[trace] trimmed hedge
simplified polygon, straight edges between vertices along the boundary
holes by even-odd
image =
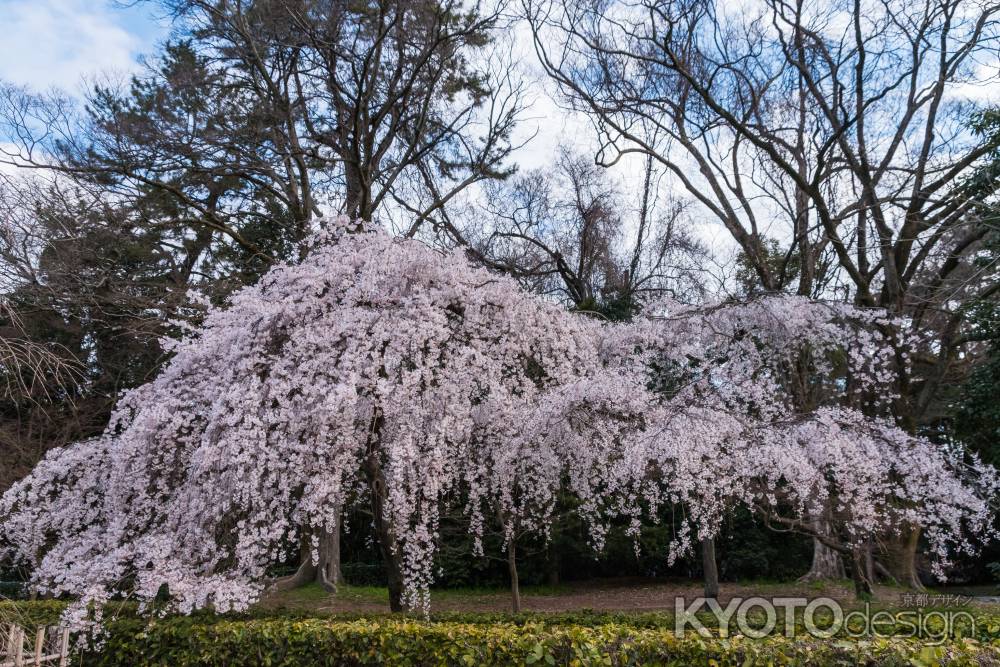
[[[673,635],[673,617],[667,613],[627,614],[581,612],[562,614],[524,614],[520,615],[443,613],[428,621],[404,616],[340,614],[323,619],[300,612],[263,609],[239,616],[198,612],[193,615],[148,619],[138,615],[132,603],[113,603],[106,607],[107,631],[99,647],[89,648],[82,657],[84,665],[405,665],[711,665],[1000,665],[1000,616],[977,612],[977,638],[951,640],[940,646],[905,638],[820,641],[803,634],[791,640],[779,634],[756,640],[740,637],[704,639],[692,633],[680,639]],[[66,603],[51,601],[0,603],[0,620],[16,620],[26,625],[56,623]]]
[[[67,605],[64,601],[50,600],[24,601],[0,600],[0,624],[7,623],[16,623],[24,627],[30,627],[57,624]]]
[[[541,624],[480,624],[387,619],[365,620],[284,619],[228,620],[205,624],[197,618],[173,618],[146,623],[136,618],[112,621],[102,649],[85,654],[85,665],[139,665],[202,666],[258,665],[281,666],[320,665],[452,665],[466,667],[481,665],[765,665],[977,665],[1000,664],[1000,647],[962,639],[939,646],[900,639],[878,639],[854,642],[789,639],[779,636],[756,641],[741,637],[705,639],[691,635],[677,639],[670,630],[611,625],[585,626],[548,626]]]

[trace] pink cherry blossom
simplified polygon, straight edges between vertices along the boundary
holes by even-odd
[[[924,527],[940,566],[990,526],[989,499],[998,487],[993,469],[952,455],[874,415],[886,413],[894,354],[882,331],[893,329],[883,313],[783,296],[699,308],[671,302],[649,303],[645,318],[628,325],[604,324],[525,293],[512,281],[474,266],[460,253],[440,253],[416,241],[396,239],[370,226],[342,219],[314,239],[302,262],[276,266],[258,285],[242,290],[223,308],[210,308],[203,325],[174,347],[176,355],[155,380],[123,396],[104,435],[53,452],[0,499],[0,553],[33,567],[33,584],[41,593],[77,595],[76,617],[88,603],[126,592],[148,601],[166,584],[179,611],[245,609],[261,596],[268,568],[283,559],[304,532],[333,526],[338,512],[380,490],[392,551],[399,557],[407,606],[427,609],[441,509],[450,504],[464,509],[478,538],[489,515],[545,535],[551,522],[555,496],[565,482],[576,496],[599,550],[611,518],[629,516],[633,531],[669,506],[682,505],[687,518],[665,558],[689,551],[693,538],[715,535],[722,517],[739,505],[787,520],[802,519],[819,503],[833,503],[845,539],[859,541],[907,523]],[[810,384],[806,393],[788,378],[805,363]]]

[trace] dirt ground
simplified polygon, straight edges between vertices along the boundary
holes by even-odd
[[[676,597],[684,597],[689,603],[702,594],[701,582],[621,579],[608,579],[566,584],[557,588],[523,589],[522,594],[522,611],[561,612],[587,610],[633,612],[674,611]],[[389,611],[385,589],[346,587],[331,596],[315,586],[267,597],[262,604],[328,613],[345,612],[377,613]],[[830,597],[849,607],[858,605],[849,581],[805,584],[789,583],[721,583],[719,599],[724,606],[732,597]],[[510,593],[505,590],[432,590],[430,611],[505,612],[510,610]],[[926,605],[914,601],[914,593],[902,589],[881,586],[876,589],[875,604],[888,607]]]

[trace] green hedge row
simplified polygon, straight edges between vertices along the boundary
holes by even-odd
[[[138,615],[134,603],[113,603],[106,606],[107,632],[99,648],[92,648],[83,655],[83,665],[493,665],[525,664],[550,665],[858,665],[1000,665],[1000,616],[978,612],[976,638],[952,640],[940,646],[905,638],[820,641],[801,634],[792,640],[778,634],[763,639],[675,636],[670,613],[627,614],[582,612],[559,614],[520,614],[438,613],[429,621],[400,616],[340,614],[325,618],[279,609],[262,609],[238,616],[198,612],[191,616],[173,616],[150,620]],[[54,601],[0,603],[0,621],[15,621],[26,626],[56,623],[66,603]]]
[[[692,634],[679,639],[668,630],[617,625],[583,626],[556,626],[537,624],[479,624],[382,618],[373,620],[281,619],[224,620],[207,624],[196,618],[173,618],[148,622],[135,618],[112,621],[102,647],[84,655],[83,665],[113,665],[228,666],[239,665],[456,665],[678,665],[977,665],[1000,664],[1000,646],[961,639],[939,646],[900,639],[878,639],[852,642],[772,637],[757,641],[741,637],[704,639]]]
[[[580,610],[565,612],[524,612],[517,614],[506,612],[431,612],[431,621],[478,625],[492,624],[595,627],[606,625],[616,625],[639,629],[673,629],[675,624],[674,614],[666,611],[636,612],[620,612]],[[392,614],[388,612],[329,612],[281,607],[256,607],[246,613],[218,615],[208,610],[197,610],[191,617],[204,624],[224,621],[280,618],[295,620],[318,619],[343,621],[388,619],[424,620],[421,614]],[[21,618],[32,624],[56,624],[68,605],[66,601],[52,600],[18,601],[0,600],[0,622]],[[994,609],[971,606],[944,608],[928,608],[923,611],[938,610],[968,612],[975,618],[978,639],[986,644],[1000,639],[1000,614]],[[105,609],[105,618],[139,617],[137,603],[127,602],[109,602]],[[701,612],[696,615],[704,626],[711,628],[717,626],[717,618],[709,612]],[[894,613],[905,609],[891,606],[876,607],[872,611],[882,608]],[[778,614],[777,627],[779,632],[783,630],[783,614]],[[797,615],[796,627],[802,629],[801,614]],[[823,614],[817,614],[817,620],[822,624]],[[934,630],[941,624],[931,624]],[[960,630],[965,631],[965,626],[960,624]],[[750,612],[751,621],[756,615]]]

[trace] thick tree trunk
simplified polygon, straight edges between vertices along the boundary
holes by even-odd
[[[847,575],[843,559],[840,553],[823,544],[820,540],[813,538],[813,555],[810,570],[798,580],[802,582],[807,582],[821,580],[834,580],[845,579]]]
[[[875,562],[873,544],[871,540],[869,540],[864,550],[864,561],[863,563],[866,580],[871,583],[872,587],[873,587],[876,580],[875,573]]]
[[[317,570],[316,566],[312,561],[308,540],[304,539],[303,544],[300,548],[300,564],[295,573],[289,576],[277,579],[271,584],[269,590],[276,592],[285,591],[301,587],[310,584],[316,580]]]
[[[712,599],[717,598],[719,591],[719,582],[715,551],[714,538],[708,538],[701,541],[704,579],[704,597]]]
[[[887,569],[900,585],[923,591],[924,587],[920,580],[916,563],[920,537],[920,528],[909,527],[903,529],[900,537],[889,543],[887,550]]]
[[[809,571],[799,579],[800,583],[821,580],[841,580],[846,578],[847,574],[843,558],[839,552],[831,548],[818,539],[813,537],[813,554],[812,563]],[[812,517],[812,529],[822,535],[830,535],[830,529],[828,509],[821,515],[817,514]]]
[[[342,518],[338,511],[334,529],[320,531],[318,547],[318,564],[316,568],[316,581],[322,585],[327,591],[336,592],[338,586],[344,582],[341,570],[340,537]]]
[[[365,184],[361,168],[353,158],[349,156],[344,162],[346,183],[345,204],[344,214],[353,219],[371,220],[372,210],[372,201],[371,188]]]
[[[521,610],[521,599],[519,585],[519,580],[516,562],[516,547],[513,538],[508,541],[507,552],[508,567],[510,576],[512,600],[512,609],[513,613],[519,613]]]
[[[340,566],[340,533],[342,518],[338,511],[335,531],[321,531],[318,542],[318,564],[313,562],[311,541],[308,536],[304,534],[300,548],[300,565],[294,574],[277,580],[269,587],[273,591],[284,591],[305,586],[314,582],[319,583],[329,592],[336,592],[337,586],[343,583],[343,579]]]

